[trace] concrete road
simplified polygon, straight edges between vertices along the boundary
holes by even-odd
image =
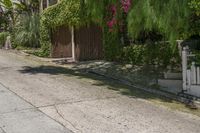
[[[108,85],[103,84],[96,80],[87,78],[67,69],[57,67],[38,61],[10,52],[0,50],[0,133],[67,133],[71,131],[77,133],[200,133],[200,118],[196,116],[171,110],[167,108],[155,105],[144,98],[130,97],[121,94],[113,88],[111,90]]]

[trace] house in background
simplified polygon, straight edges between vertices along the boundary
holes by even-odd
[[[51,45],[52,43],[51,50],[51,57],[56,58],[66,58],[73,61],[79,61],[94,60],[98,60],[103,58],[103,34],[102,29],[100,26],[93,24],[88,25],[90,26],[84,26],[80,27],[77,29],[73,27],[60,26],[53,30],[52,29],[51,38]],[[59,1],[55,0],[43,0],[41,3],[41,10],[43,10],[48,7],[57,3]]]

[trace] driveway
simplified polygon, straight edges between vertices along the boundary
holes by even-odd
[[[146,97],[141,94],[134,96],[126,95],[126,92],[120,94],[117,90],[122,89],[119,84],[113,83],[110,86],[110,81],[97,77],[84,75],[66,68],[63,68],[42,62],[36,59],[31,59],[26,56],[22,56],[12,52],[0,50],[0,133],[66,133],[70,132],[81,133],[200,133],[200,118],[197,116],[172,110],[163,106],[156,105],[149,101],[156,97]]]

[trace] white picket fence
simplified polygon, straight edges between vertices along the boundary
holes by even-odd
[[[192,62],[192,63],[190,66],[189,63],[188,64],[190,57],[192,57],[196,56],[192,54],[187,47],[184,47],[182,51],[182,67],[183,71],[182,69],[183,75],[183,89],[186,93],[197,96],[198,97],[200,97],[200,67],[196,66],[195,62]]]

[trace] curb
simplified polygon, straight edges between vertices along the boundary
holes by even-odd
[[[183,103],[187,105],[191,108],[195,109],[200,108],[200,101],[198,100],[193,100],[179,96],[171,93],[159,90],[151,89],[152,88],[147,88],[131,84],[129,81],[127,81],[115,78],[111,76],[109,76],[105,74],[100,73],[90,70],[87,72],[89,73],[105,77],[106,78],[108,78],[116,81],[128,86],[136,88],[150,93],[165,97],[179,102]]]

